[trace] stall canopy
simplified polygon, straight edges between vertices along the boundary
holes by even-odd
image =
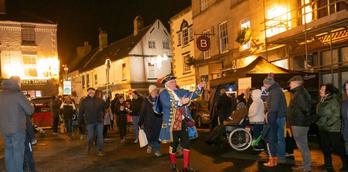
[[[264,58],[260,56],[257,58],[251,63],[247,66],[242,68],[237,69],[226,72],[225,76],[221,78],[213,80],[211,80],[211,87],[215,87],[221,84],[229,83],[238,81],[238,78],[242,78],[248,76],[246,75],[255,74],[267,74],[271,73],[276,74],[285,74],[294,73],[290,71],[272,64],[264,59]]]

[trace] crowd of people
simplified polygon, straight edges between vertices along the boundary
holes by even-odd
[[[344,94],[341,96],[338,89],[331,84],[324,84],[320,86],[319,96],[319,100],[317,104],[313,104],[314,100],[304,86],[304,81],[302,77],[298,75],[293,77],[288,81],[289,85],[289,90],[282,89],[279,84],[275,81],[273,76],[269,76],[263,80],[263,90],[255,89],[247,91],[247,95],[242,94],[236,97],[234,94],[226,94],[225,88],[221,88],[219,98],[217,99],[215,111],[220,125],[226,124],[226,120],[230,120],[239,115],[236,113],[243,113],[247,118],[251,127],[251,132],[253,139],[262,138],[262,141],[254,147],[254,151],[262,151],[267,149],[268,161],[263,165],[270,168],[286,162],[286,157],[293,152],[294,145],[290,142],[285,142],[285,133],[291,132],[294,141],[302,156],[303,164],[294,166],[292,170],[308,172],[312,170],[312,160],[310,150],[308,144],[308,135],[310,128],[317,128],[318,142],[324,157],[324,164],[319,168],[329,171],[333,171],[332,159],[331,155],[333,151],[340,156],[342,163],[341,171],[348,171],[348,147],[347,143],[348,139],[348,82],[345,83],[343,87]],[[341,97],[345,98],[343,102]]]
[[[348,171],[348,98],[343,99],[338,89],[331,84],[321,85],[319,93],[320,99],[313,109],[313,99],[304,86],[304,79],[300,76],[294,76],[289,81],[289,91],[284,91],[271,75],[263,80],[263,89],[253,89],[239,95],[227,93],[224,87],[220,91],[220,95],[216,102],[217,120],[219,126],[223,126],[228,120],[232,120],[240,113],[245,113],[251,127],[252,138],[262,138],[261,142],[254,148],[255,152],[267,150],[269,160],[262,165],[271,168],[286,161],[286,147],[290,144],[285,141],[285,134],[290,128],[294,141],[302,156],[303,164],[293,167],[293,170],[307,172],[312,170],[312,160],[308,142],[308,133],[312,124],[316,124],[318,130],[319,142],[324,158],[324,164],[322,168],[333,172],[332,157],[332,150],[340,156],[342,163],[342,171]],[[170,170],[177,171],[176,156],[179,146],[182,150],[183,160],[183,171],[195,171],[190,165],[190,140],[197,137],[195,122],[191,116],[189,106],[191,101],[202,95],[205,82],[200,83],[194,92],[179,88],[173,75],[168,75],[161,80],[164,88],[160,90],[156,85],[150,85],[148,89],[148,96],[143,96],[133,90],[128,100],[122,95],[116,94],[113,99],[103,97],[102,92],[93,88],[87,88],[87,96],[82,98],[78,103],[70,96],[53,97],[51,103],[51,109],[53,121],[52,129],[54,136],[63,131],[69,140],[73,140],[73,133],[79,131],[81,141],[87,135],[87,154],[91,153],[95,144],[98,156],[104,156],[104,139],[111,136],[109,130],[115,130],[117,125],[121,144],[127,143],[126,136],[131,122],[133,127],[134,143],[138,143],[139,129],[144,130],[148,141],[147,153],[153,153],[157,157],[161,157],[160,143],[170,143],[169,152]],[[32,143],[35,137],[31,120],[34,109],[29,99],[20,92],[20,80],[17,76],[3,81],[0,96],[0,129],[5,142],[5,159],[6,169],[10,172],[19,172],[24,170],[35,171],[35,165],[32,153]],[[343,85],[344,97],[348,97],[348,81]]]

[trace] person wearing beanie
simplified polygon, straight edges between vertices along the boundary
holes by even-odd
[[[163,155],[160,151],[159,135],[160,133],[162,123],[162,119],[161,115],[155,113],[153,107],[158,96],[158,88],[154,85],[150,85],[148,91],[149,89],[149,94],[142,103],[142,105],[140,111],[140,116],[138,124],[140,128],[144,129],[148,142],[147,153],[152,153],[153,151],[156,157],[160,157]]]
[[[172,171],[177,171],[176,162],[176,154],[179,143],[183,149],[183,172],[190,172],[195,170],[189,167],[190,157],[190,139],[193,139],[197,137],[197,132],[195,129],[193,120],[188,107],[191,101],[192,100],[197,98],[202,95],[205,82],[198,84],[198,88],[193,92],[183,89],[178,88],[175,79],[176,79],[173,75],[169,74],[161,80],[161,83],[164,84],[165,88],[160,94],[156,102],[155,108],[155,112],[163,114],[163,120],[159,140],[164,143],[171,143],[169,150],[170,167]]]
[[[264,163],[264,166],[269,167],[273,167],[277,166],[278,162],[278,157],[280,162],[285,162],[285,142],[284,133],[286,118],[286,112],[287,108],[284,94],[279,84],[275,81],[273,77],[268,77],[263,80],[264,87],[265,87],[268,94],[266,101],[267,103],[267,110],[266,123],[263,132],[263,137],[267,144],[268,149],[269,153],[269,159],[267,163]]]

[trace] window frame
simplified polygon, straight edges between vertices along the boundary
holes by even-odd
[[[221,22],[218,26],[219,40],[219,52],[222,53],[220,54],[225,53],[229,51],[228,47],[229,43],[228,32],[228,28],[227,21],[225,21]],[[221,35],[224,33],[225,33],[225,35]],[[224,30],[221,29],[223,28]]]

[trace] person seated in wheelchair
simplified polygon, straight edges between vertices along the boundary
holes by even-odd
[[[248,113],[248,109],[246,105],[246,101],[244,97],[244,95],[243,93],[237,97],[237,103],[236,110],[233,111],[229,118],[226,119],[223,124],[226,126],[227,125],[241,125],[246,121]]]

